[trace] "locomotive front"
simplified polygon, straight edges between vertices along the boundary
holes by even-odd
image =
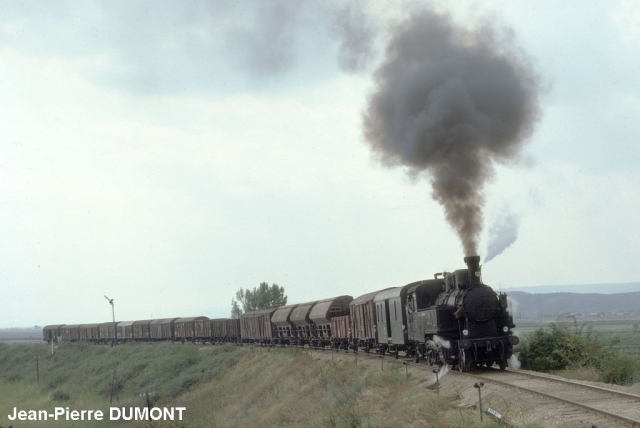
[[[507,365],[507,361],[513,353],[513,348],[520,340],[512,334],[513,320],[507,309],[507,297],[505,293],[496,294],[492,288],[482,282],[479,256],[470,256],[463,258],[468,268],[445,273],[443,289],[432,306],[424,312],[423,322],[426,358],[444,364],[457,365],[460,371],[465,371],[476,365],[485,365],[489,367],[496,362],[503,371]]]

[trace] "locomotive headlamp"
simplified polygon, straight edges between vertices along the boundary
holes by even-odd
[[[476,271],[475,274],[475,276],[479,278],[481,275],[480,271]]]
[[[516,336],[510,336],[509,339],[509,341],[513,346],[518,345],[519,341],[519,338]]]
[[[509,330],[508,326],[504,326],[503,328],[503,332],[505,332],[505,333],[509,331]]]
[[[467,329],[464,329],[462,332],[464,336],[467,336],[469,333]]]

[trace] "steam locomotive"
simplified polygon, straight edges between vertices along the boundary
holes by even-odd
[[[423,358],[431,364],[446,364],[458,367],[460,371],[466,371],[476,365],[485,365],[489,367],[496,363],[504,371],[513,352],[513,347],[519,343],[518,337],[512,334],[513,320],[508,308],[507,296],[503,293],[496,294],[491,287],[482,283],[479,256],[470,256],[463,259],[469,268],[435,274],[434,279],[414,282],[401,287],[382,290],[359,297],[351,303],[352,348],[391,354],[397,358],[399,352],[404,352],[417,362]],[[373,332],[367,333],[368,316],[364,306],[372,303],[374,307],[375,328]]]
[[[464,259],[469,269],[457,270],[453,272],[433,275],[436,279],[416,285],[407,290],[408,299],[407,322],[408,328],[407,341],[417,358],[422,357],[433,363],[457,365],[460,371],[466,371],[474,365],[485,365],[489,367],[496,362],[503,371],[506,367],[508,359],[513,355],[513,347],[519,343],[519,338],[511,333],[515,326],[511,315],[508,311],[507,297],[505,293],[496,294],[492,288],[482,282],[479,256],[471,256]],[[444,280],[439,280],[437,276],[442,276]]]
[[[99,343],[118,341],[153,341],[164,340],[220,343],[225,342],[271,346],[306,346],[388,354],[397,358],[401,351],[418,362],[423,359],[432,364],[457,366],[460,371],[466,371],[477,365],[491,366],[496,363],[504,371],[519,339],[511,332],[515,326],[507,308],[507,296],[503,293],[496,294],[490,286],[483,284],[478,255],[463,258],[468,268],[435,274],[433,279],[414,282],[401,287],[388,288],[363,295],[354,299],[348,295],[242,314],[239,319],[210,319],[206,317],[170,318],[151,320],[79,325],[51,325],[44,328],[43,339],[47,341],[66,341],[87,340]]]

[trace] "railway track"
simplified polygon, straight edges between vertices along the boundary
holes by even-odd
[[[489,384],[494,384],[539,396],[538,406],[550,405],[564,406],[563,410],[558,410],[558,416],[569,426],[584,426],[602,428],[624,426],[640,427],[640,395],[625,392],[529,371],[525,370],[511,370],[501,371],[496,368],[474,370],[470,372],[460,373],[456,370],[451,370],[448,375],[461,376],[467,376]],[[368,358],[383,358],[395,363],[405,362],[409,359],[400,355],[400,361],[396,361],[393,355],[382,355],[373,353]],[[584,425],[585,416],[590,414],[589,425]],[[360,353],[363,358],[368,354]],[[349,350],[348,355],[355,355]],[[317,348],[315,352],[323,350]],[[422,363],[418,366],[427,366]],[[344,355],[344,350],[339,352]]]
[[[494,369],[484,369],[462,374],[454,373],[458,375],[473,377],[487,382],[514,388],[520,391],[525,391],[549,399],[561,402],[569,406],[597,415],[599,420],[597,427],[622,426],[629,426],[640,427],[640,396],[624,392],[563,379],[527,371],[501,371]],[[566,413],[571,417],[571,411]]]

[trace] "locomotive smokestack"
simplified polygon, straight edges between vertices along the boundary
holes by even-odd
[[[469,274],[469,281],[471,285],[476,285],[481,283],[481,275],[480,260],[480,256],[468,256],[464,257],[464,261],[468,268]]]

